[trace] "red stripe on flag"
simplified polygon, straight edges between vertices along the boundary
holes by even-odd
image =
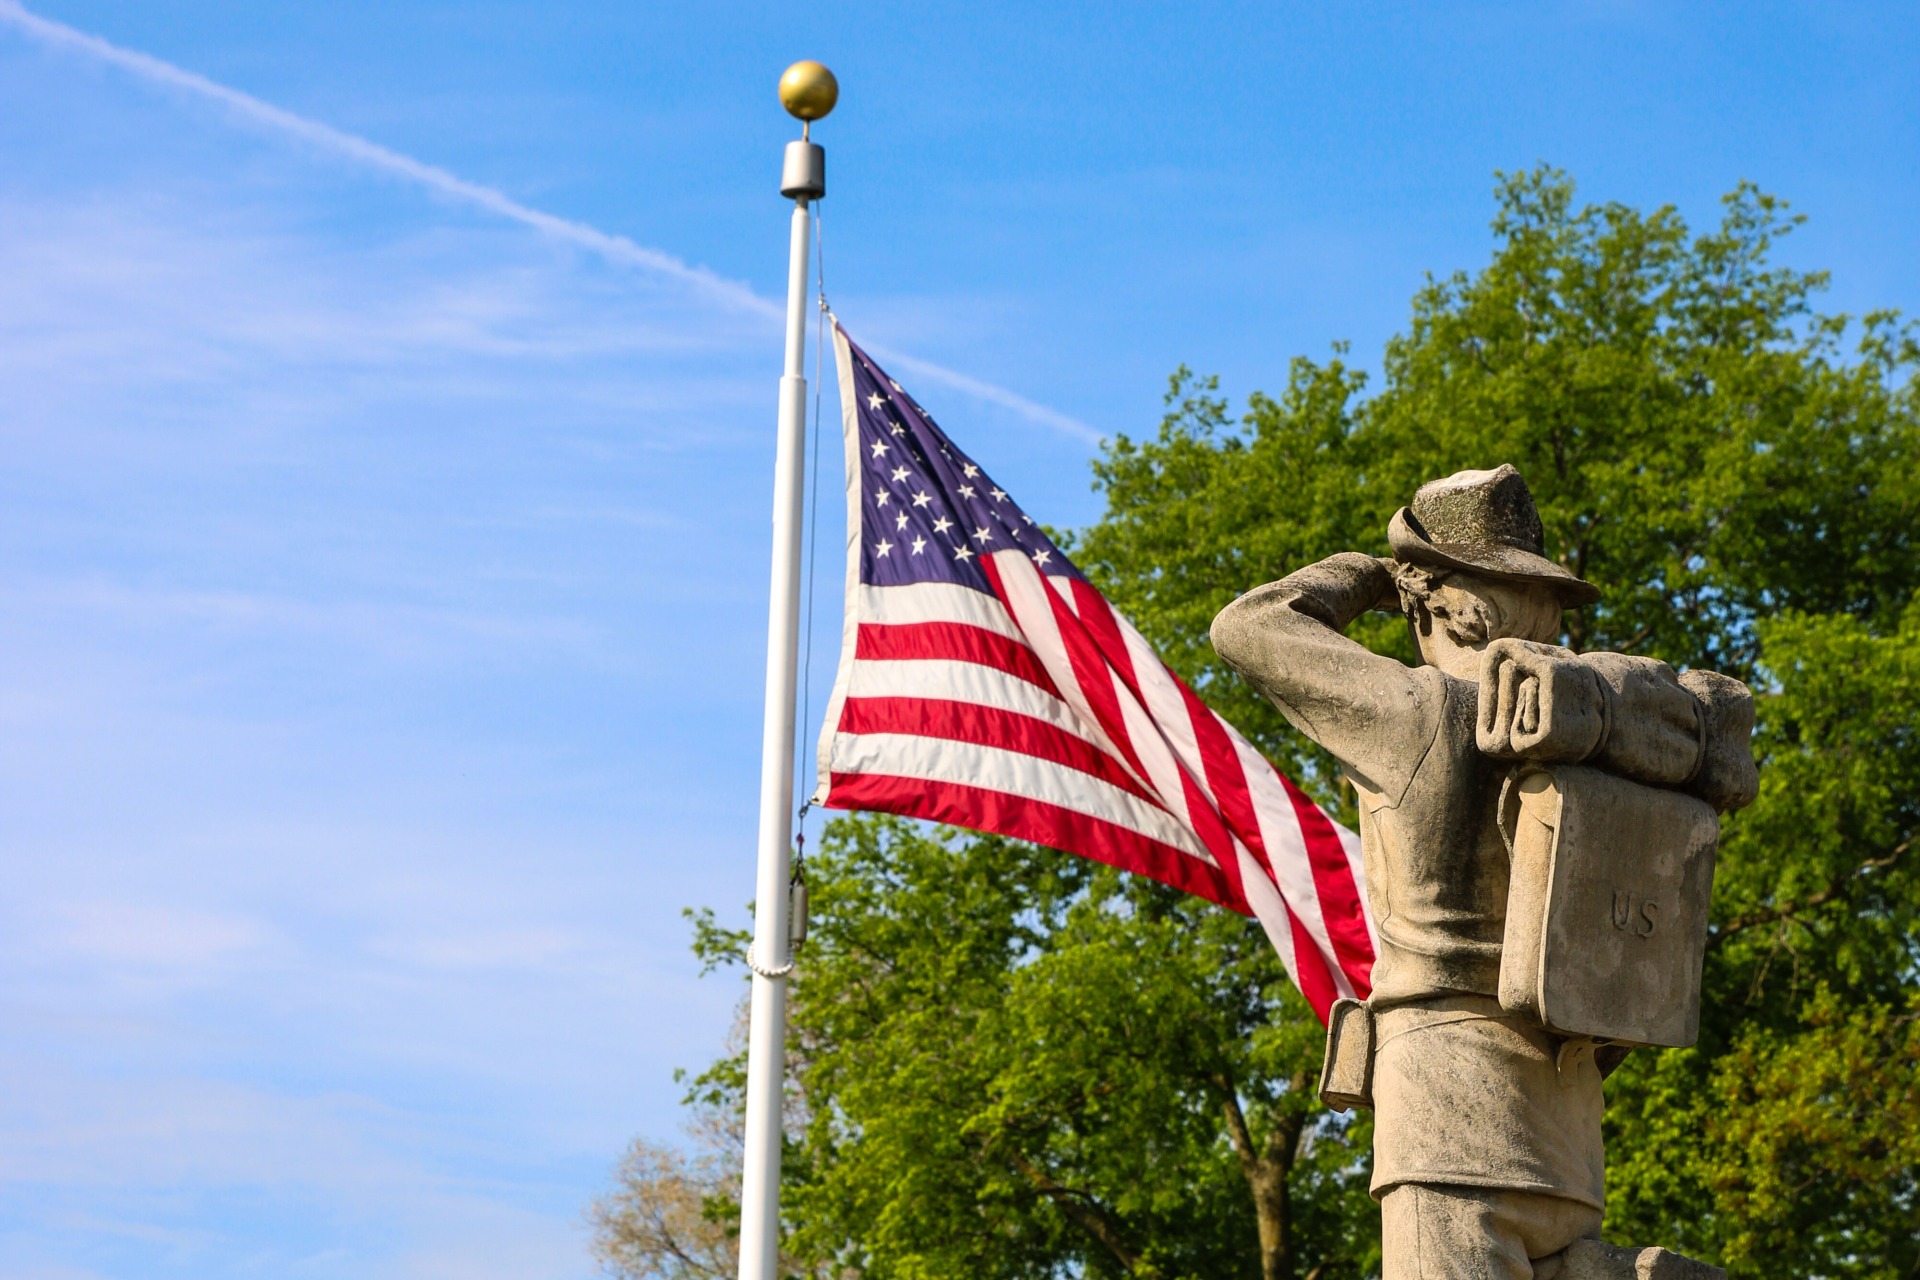
[[[1055,805],[980,787],[879,774],[835,774],[824,806],[886,812],[1027,840],[1076,855],[1094,858],[1122,870],[1141,874],[1243,914],[1252,911],[1219,869],[1186,852],[1107,821]]]
[[[1179,691],[1199,749],[1209,785],[1229,826],[1240,836],[1257,862],[1273,877],[1273,869],[1238,754],[1224,726],[1219,719],[1177,675],[1168,671]]]
[[[1164,806],[1106,752],[1084,739],[1034,717],[996,707],[943,699],[898,697],[850,698],[845,703],[839,731],[848,734],[891,733],[937,738],[1018,752],[1080,771],[1135,796],[1159,809]]]
[[[1361,998],[1370,994],[1370,972],[1375,957],[1358,891],[1346,853],[1329,816],[1276,768],[1275,772],[1285,789],[1299,823],[1310,861],[1323,919],[1340,966]]]
[[[1102,594],[1083,581],[1075,579],[1068,582],[1077,606],[1077,615],[1092,634],[1096,648],[1105,655],[1122,682],[1145,707],[1145,699],[1141,696],[1127,643],[1109,603]]]
[[[1294,944],[1294,982],[1323,1023],[1327,1021],[1328,1011],[1338,994],[1324,955],[1297,916],[1289,908],[1287,916]]]
[[[1091,647],[1088,663],[1097,663],[1103,689],[1112,705],[1113,724],[1108,731],[1124,741],[1125,730],[1111,682],[1115,674],[1121,678],[1126,689],[1145,711],[1148,702],[1140,689],[1123,633],[1109,603],[1098,591],[1077,581],[1071,583],[1080,612],[1074,613],[1050,593],[1060,629],[1071,654],[1078,647]],[[1239,881],[1241,869],[1233,845],[1234,832],[1231,821],[1216,805],[1215,796],[1196,779],[1175,753],[1171,753],[1180,775],[1189,822],[1217,863],[1226,869],[1238,892],[1245,892]]]
[[[1272,767],[1168,669],[1097,589],[1071,571],[1051,578],[1022,546],[977,558],[955,577],[928,560],[881,575],[899,585],[861,584],[847,599],[853,625],[836,682],[831,729],[821,747],[827,805],[887,812],[1031,840],[1152,878],[1260,919],[1304,996],[1323,1018],[1337,992],[1368,992],[1372,954],[1360,869],[1342,844],[1343,831],[1282,774],[1278,793],[1260,770]],[[985,488],[991,484],[905,397],[835,326],[842,377],[865,380],[845,422],[850,453],[865,440],[886,452],[885,432],[914,435],[906,470],[952,509],[1011,521],[1018,508],[990,506],[931,459],[937,449]],[[850,533],[860,533],[863,505],[853,503]],[[864,563],[855,537],[850,576]],[[849,697],[863,686],[884,697]]]
[[[1132,744],[1122,719],[1107,661],[1081,621],[1052,588],[1041,569],[1023,556],[1018,559],[1018,571],[1032,573],[1053,617],[1076,683],[1097,724],[1142,779],[1149,776]],[[996,557],[982,557],[980,562],[997,594],[1018,620]],[[1213,850],[1216,860],[1226,864],[1219,850]]]
[[[989,667],[1022,679],[1058,697],[1058,689],[1028,645],[1002,635],[970,624],[954,622],[925,622],[906,624],[862,623],[858,627],[855,660],[951,660],[969,662]]]
[[[1307,851],[1318,900],[1337,962],[1358,991],[1366,994],[1373,955],[1350,866],[1329,817],[1275,769],[1286,790]],[[1206,776],[1206,787],[1227,829],[1239,837],[1270,878],[1277,882],[1270,851],[1265,847],[1258,814],[1239,753],[1226,726],[1183,680],[1163,664],[1166,674],[1180,692]],[[1112,664],[1136,698],[1146,705],[1118,622],[1108,601],[1088,585],[1073,583],[1080,618],[1122,658]],[[1325,956],[1290,907],[1289,917],[1300,936],[1307,937],[1314,955]],[[1189,805],[1193,805],[1193,786],[1188,785]]]

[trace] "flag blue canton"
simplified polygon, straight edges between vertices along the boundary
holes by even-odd
[[[1046,574],[1081,579],[1082,575],[1041,529],[984,470],[953,444],[935,422],[849,338],[852,357],[861,463],[860,581],[872,586],[893,586],[921,582],[945,582],[993,593],[980,557],[1013,548],[1024,551]]]

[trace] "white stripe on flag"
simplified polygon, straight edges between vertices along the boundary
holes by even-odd
[[[1357,835],[1336,823],[1339,857],[1306,803],[1239,733],[1199,701],[1124,619],[1037,532],[1030,547],[1015,507],[921,410],[850,344],[836,323],[835,342],[847,460],[847,607],[841,657],[821,746],[822,790],[841,804],[861,804],[1054,843],[1252,912],[1315,1009],[1365,983],[1363,929],[1347,915],[1357,897],[1366,933],[1373,934]],[[930,558],[867,560],[862,535],[869,483],[878,482],[863,453],[900,449],[892,492],[937,495],[944,507],[905,515],[931,544],[947,527],[985,521],[976,538],[1020,541],[964,565]],[[1340,929],[1348,973],[1335,953],[1329,924]],[[1030,558],[1043,546],[1055,557],[1054,572]],[[908,585],[867,586],[861,575]]]
[[[1137,683],[1148,702],[1140,714],[1149,725],[1152,741],[1171,759],[1178,759],[1203,794],[1218,809],[1218,802],[1211,787],[1183,698],[1156,655],[1146,649],[1126,620],[1115,612],[1115,616],[1126,640]],[[1182,793],[1181,813],[1187,813],[1187,807]],[[1261,871],[1258,878],[1265,880],[1265,872]]]
[[[1243,892],[1256,919],[1280,956],[1284,967],[1290,975],[1298,974],[1298,959],[1287,909],[1277,889],[1245,845],[1236,838],[1234,844],[1241,872]],[[1336,980],[1344,982],[1344,974]]]
[[[1340,968],[1326,924],[1309,854],[1293,803],[1271,766],[1236,729],[1203,707],[1193,713],[1212,716],[1229,738],[1245,781],[1263,845],[1281,895],[1335,972]],[[1143,693],[1147,696],[1152,716],[1203,780],[1207,776],[1184,698],[1172,677],[1146,640],[1128,620],[1116,614]],[[1264,869],[1258,878],[1269,879]]]
[[[918,700],[939,699],[991,707],[1034,717],[1092,744],[1083,720],[1061,699],[1023,679],[980,664],[946,659],[859,660],[849,680],[849,698],[909,698]]]
[[[1123,790],[1077,769],[1008,749],[912,735],[884,734],[841,734],[836,755],[836,772],[884,774],[977,787],[1050,804],[1123,827],[1185,852],[1211,865],[1212,861],[1184,825],[1168,813]]]
[[[1282,894],[1337,975],[1341,966],[1328,931],[1310,856],[1294,805],[1279,778],[1261,755],[1236,732],[1229,730],[1256,812],[1270,863]]]
[[[1000,600],[971,588],[936,581],[880,587],[860,583],[850,590],[856,597],[848,602],[860,621],[899,625],[930,622],[953,622],[976,626],[1022,643],[1026,640]]]
[[[1016,551],[998,552],[993,556],[1013,619],[1025,634],[1030,649],[1039,658],[1067,703],[1083,721],[1087,735],[1145,788],[1152,791],[1165,803],[1170,798],[1130,765],[1128,758],[1100,724],[1080,684],[1049,601],[1052,592],[1045,577],[1024,553]],[[1184,815],[1184,803],[1178,809]]]

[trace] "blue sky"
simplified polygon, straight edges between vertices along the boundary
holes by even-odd
[[[786,62],[814,55],[840,73],[824,230],[828,293],[858,339],[932,365],[902,380],[1031,512],[1068,526],[1097,513],[1086,466],[1100,434],[1151,430],[1167,372],[1184,360],[1243,396],[1339,339],[1371,366],[1423,277],[1485,260],[1492,171],[1556,162],[1593,198],[1675,205],[1702,224],[1735,181],[1751,177],[1810,216],[1783,258],[1833,271],[1832,309],[1920,308],[1920,21],[1906,5],[844,6],[344,2],[0,3],[0,1027],[0,1273],[10,1277],[586,1277],[582,1212],[632,1135],[674,1136],[678,1066],[702,1066],[726,1038],[738,984],[695,974],[681,907],[739,908],[750,893],[772,420],[787,217],[774,181],[789,126],[771,91]],[[821,637],[834,634],[838,565],[822,563]],[[816,705],[831,666],[830,639],[816,655]]]

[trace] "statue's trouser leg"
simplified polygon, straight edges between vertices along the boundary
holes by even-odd
[[[1566,1198],[1536,1192],[1410,1183],[1388,1189],[1381,1200],[1384,1254],[1383,1280],[1534,1280],[1534,1261],[1558,1253],[1579,1238],[1599,1234],[1601,1210]]]
[[[1376,1117],[1373,1193],[1382,1198],[1387,1280],[1535,1280],[1531,1260],[1550,1256],[1584,1234],[1597,1233],[1604,1196],[1603,1087],[1590,1053],[1562,1057],[1563,1040],[1536,1025],[1504,1013],[1490,996],[1449,996],[1384,1009],[1377,1014],[1373,1082]]]

